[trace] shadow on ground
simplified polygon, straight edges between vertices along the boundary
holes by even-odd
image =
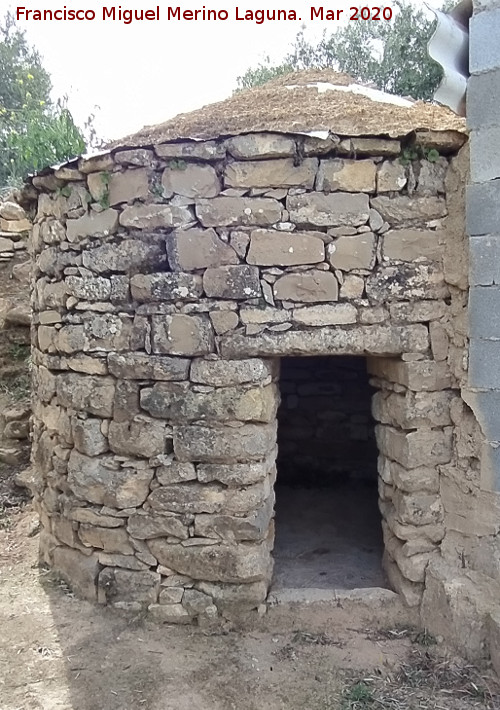
[[[97,607],[74,598],[65,585],[36,567],[36,518],[28,512],[19,514],[8,529],[0,530],[0,710],[234,710],[361,710],[383,706],[389,710],[499,708],[498,700],[490,702],[491,681],[484,680],[474,668],[466,678],[463,664],[452,665],[450,660],[434,662],[432,649],[415,645],[416,637],[408,629],[367,629],[366,622],[350,612],[330,617],[327,610],[305,628],[289,614],[286,620],[263,619],[260,626],[244,632],[212,633],[191,627],[157,626],[140,617]],[[461,669],[459,674],[438,675],[436,668]],[[472,696],[472,681],[480,689]],[[448,685],[441,694],[439,684]]]

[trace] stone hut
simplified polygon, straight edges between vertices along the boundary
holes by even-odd
[[[32,241],[33,262],[34,464],[37,472],[36,497],[42,522],[41,558],[86,599],[132,608],[145,605],[163,621],[184,622],[254,610],[265,603],[269,593],[292,588],[341,589],[388,586],[421,615],[423,624],[482,655],[488,635],[484,609],[460,618],[460,605],[472,608],[474,598],[500,598],[500,504],[489,465],[491,452],[474,411],[476,393],[468,386],[468,250],[465,232],[465,185],[469,168],[465,123],[447,109],[388,96],[332,72],[308,72],[289,76],[128,137],[97,156],[84,157],[35,177],[37,212]]]

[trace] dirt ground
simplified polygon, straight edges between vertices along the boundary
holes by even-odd
[[[381,710],[464,710],[470,708],[500,708],[498,688],[486,669],[477,669],[447,655],[429,636],[404,628],[369,630],[356,614],[350,614],[340,623],[325,611],[316,621],[315,630],[306,629],[292,614],[284,625],[265,616],[251,631],[211,631],[188,627],[158,626],[144,619],[76,600],[65,585],[37,566],[38,521],[29,506],[2,518],[0,545],[0,710],[234,710]]]

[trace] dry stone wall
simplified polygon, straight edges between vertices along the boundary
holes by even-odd
[[[283,356],[364,355],[370,358],[379,460],[380,501],[386,546],[385,567],[393,585],[413,607],[420,603],[428,564],[439,557],[451,509],[443,498],[442,467],[450,478],[470,464],[471,453],[459,390],[465,374],[467,280],[460,265],[463,251],[463,211],[448,190],[459,163],[447,136],[432,135],[432,146],[444,153],[435,160],[403,160],[400,141],[370,138],[337,141],[264,133],[206,142],[182,142],[125,150],[83,160],[33,180],[40,193],[32,243],[35,265],[33,351],[34,371],[34,461],[38,476],[36,495],[42,522],[41,558],[66,578],[76,591],[88,598],[123,606],[146,606],[160,619],[181,623],[254,609],[265,600],[272,574],[273,523],[279,360]]]
[[[0,491],[7,500],[10,495],[10,467],[25,463],[29,458],[30,385],[29,380],[30,331],[31,316],[29,298],[29,283],[30,261],[27,252],[27,243],[31,224],[30,217],[21,204],[21,195],[15,192],[0,202],[0,467]]]

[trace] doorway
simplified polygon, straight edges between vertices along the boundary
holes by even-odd
[[[333,356],[332,357],[282,358],[280,381],[281,402],[278,412],[278,447],[276,495],[276,536],[273,556],[275,561],[273,589],[315,588],[344,590],[386,586],[381,564],[383,551],[381,517],[378,507],[377,449],[371,405],[374,389],[370,386],[365,357]]]

